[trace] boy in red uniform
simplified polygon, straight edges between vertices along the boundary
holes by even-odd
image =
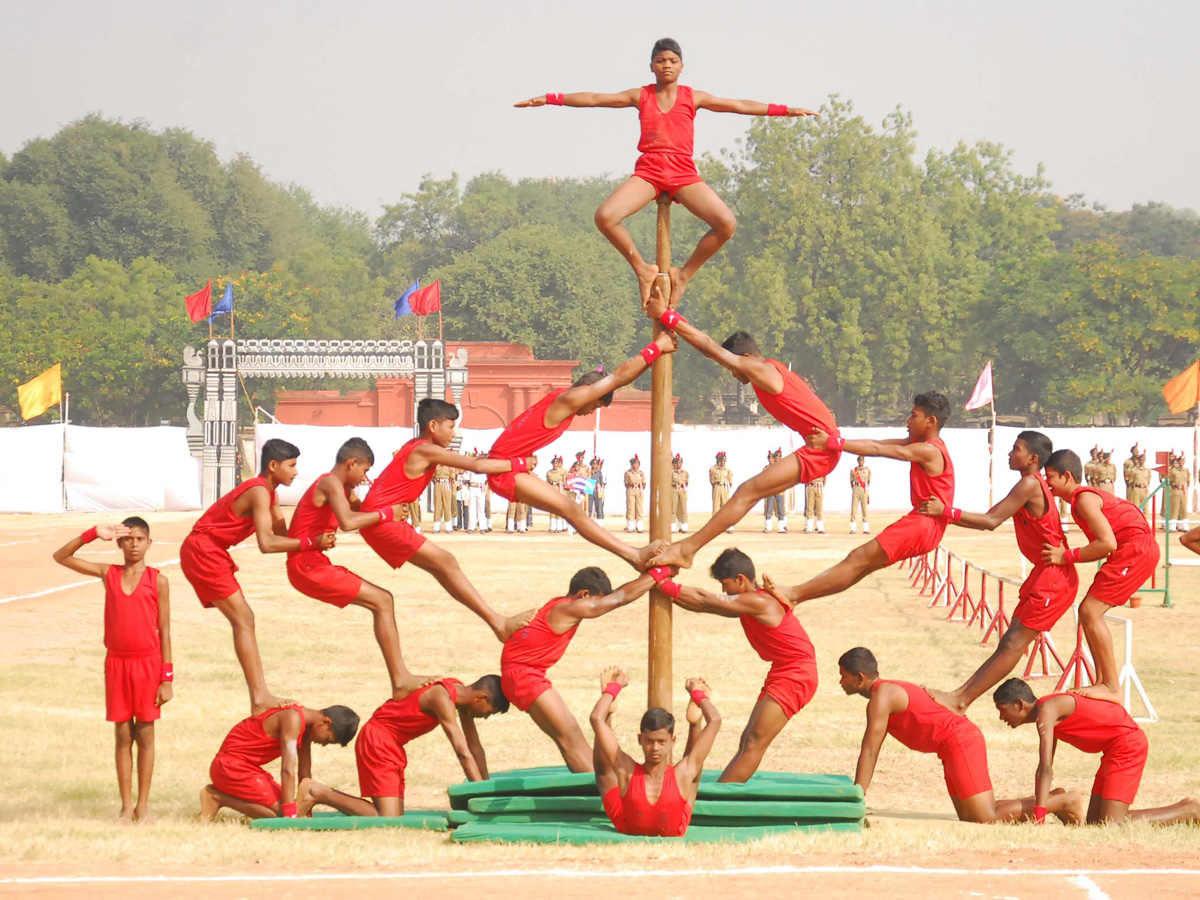
[[[734,547],[722,552],[710,569],[712,577],[720,582],[723,594],[716,596],[697,588],[664,582],[662,589],[679,606],[691,611],[738,618],[748,641],[761,658],[771,666],[755,706],[740,738],[738,751],[718,780],[724,782],[745,782],[757,771],[767,749],[793,716],[811,700],[819,683],[813,644],[791,608],[760,588],[756,581],[754,564],[746,554]]]
[[[667,37],[654,43],[650,65],[656,83],[611,94],[585,92],[544,94],[514,105],[519,108],[553,105],[580,107],[638,108],[641,127],[640,156],[633,174],[596,210],[595,225],[632,266],[638,282],[644,307],[659,268],[643,259],[622,222],[664,192],[710,226],[684,267],[670,269],[673,305],[679,302],[692,275],[736,232],[736,219],[723,201],[699,176],[693,158],[693,127],[696,110],[759,116],[816,116],[815,112],[803,108],[741,100],[722,99],[677,83],[683,69],[682,50],[677,42]]]
[[[646,314],[675,333],[705,356],[729,370],[740,383],[751,385],[760,404],[782,424],[806,438],[816,432],[823,432],[835,437],[839,435],[838,427],[832,414],[806,382],[780,362],[763,356],[755,339],[744,331],[736,332],[720,345],[673,310],[667,309],[660,293],[655,291]],[[686,568],[691,566],[695,553],[720,534],[736,525],[762,499],[780,494],[798,483],[805,483],[829,474],[836,466],[840,457],[839,450],[813,449],[805,445],[795,452],[776,460],[760,473],[740,484],[730,499],[696,533],[670,545],[664,552],[652,560],[652,565],[667,565]]]
[[[689,733],[688,749],[677,765],[671,765],[671,757],[675,743],[674,716],[660,707],[651,708],[642,716],[638,740],[645,759],[640,764],[621,750],[610,721],[618,694],[629,682],[627,674],[619,667],[609,667],[600,676],[605,687],[590,717],[595,736],[594,765],[597,785],[607,815],[618,832],[626,834],[677,837],[685,835],[690,822],[704,763],[719,730],[721,719],[700,678],[689,678],[684,687],[704,715],[705,723],[699,733]]]
[[[140,517],[128,517],[119,526],[103,525],[93,526],[54,552],[54,561],[79,573],[103,579],[105,589],[104,642],[107,652],[105,663],[106,718],[115,725],[115,759],[122,806],[119,818],[122,822],[149,821],[148,801],[154,765],[154,722],[161,717],[161,706],[173,697],[173,673],[169,619],[169,585],[166,577],[158,570],[145,565],[144,558],[152,542],[148,523]],[[99,564],[76,558],[73,554],[96,539],[116,540],[124,560],[122,565]],[[136,805],[132,802],[133,742],[138,746],[138,795]]]
[[[389,700],[379,707],[361,730],[355,748],[361,796],[356,797],[310,781],[301,784],[299,812],[303,816],[316,804],[328,805],[348,816],[400,816],[404,814],[405,772],[408,762],[405,745],[440,725],[456,754],[468,781],[479,781],[488,779],[487,761],[474,721],[507,712],[509,703],[501,689],[499,675],[486,675],[467,687],[454,678],[443,679],[413,692],[401,700]]]
[[[1129,809],[1137,792],[1148,754],[1148,742],[1144,733],[1120,704],[1082,696],[1077,693],[1057,693],[1038,699],[1027,683],[1018,678],[1010,678],[995,691],[993,697],[1000,719],[1011,728],[1035,722],[1040,737],[1039,758],[1035,779],[1035,818],[1039,823],[1044,820],[1047,804],[1056,800],[1052,789],[1053,763],[1058,742],[1063,741],[1086,753],[1103,754],[1093,783],[1086,819],[1087,824],[1119,823],[1127,819],[1138,819],[1160,824],[1200,824],[1200,803],[1190,797],[1168,807],[1137,810]]]
[[[494,461],[510,458],[524,459],[551,443],[567,430],[576,416],[586,416],[611,404],[615,390],[629,384],[648,370],[659,355],[675,352],[677,341],[670,332],[662,332],[636,356],[623,362],[608,374],[597,371],[587,372],[570,387],[552,391],[512,421],[495,442],[487,455]],[[573,494],[562,492],[527,471],[514,468],[512,472],[489,474],[488,482],[494,492],[512,502],[527,504],[564,519],[590,542],[614,554],[640,571],[645,568],[647,559],[667,544],[660,541],[638,550],[620,540],[587,515],[586,507],[576,504]]]
[[[296,476],[296,464],[300,451],[296,446],[280,439],[270,439],[262,446],[260,475],[242,483],[223,496],[201,516],[183,542],[180,557],[181,568],[204,608],[218,608],[232,625],[235,652],[249,687],[252,714],[287,704],[268,691],[255,634],[254,616],[234,575],[238,568],[229,553],[229,548],[255,534],[260,552],[275,553],[332,547],[335,541],[333,533],[299,539],[287,537],[287,525],[275,495],[276,486],[292,484]]]
[[[1130,502],[1094,488],[1079,486],[1083,466],[1074,451],[1063,449],[1052,454],[1045,466],[1047,483],[1055,495],[1070,502],[1073,519],[1089,542],[1085,547],[1072,549],[1047,543],[1043,549],[1043,561],[1050,566],[1104,560],[1079,608],[1079,619],[1096,667],[1096,684],[1078,690],[1081,695],[1104,700],[1120,701],[1119,676],[1111,634],[1104,617],[1111,607],[1122,606],[1150,578],[1158,564],[1159,547],[1142,511]]]
[[[237,724],[228,734],[210,765],[211,783],[200,791],[200,822],[211,822],[222,807],[237,811],[250,818],[298,817],[297,790],[299,782],[311,778],[311,743],[347,745],[354,737],[360,718],[346,706],[332,706],[320,711],[294,704],[253,715]],[[281,778],[277,782],[262,766],[281,759]]]
[[[592,751],[568,706],[547,678],[547,670],[561,659],[582,620],[595,618],[631,603],[647,592],[655,583],[654,575],[644,574],[613,591],[608,576],[599,567],[588,567],[578,571],[571,579],[567,595],[551,600],[540,609],[528,625],[513,635],[505,644],[501,658],[502,685],[505,696],[521,710],[528,713],[542,731],[553,739],[571,772],[593,772]],[[660,577],[665,578],[668,571],[663,570]]]
[[[855,647],[839,658],[840,685],[847,695],[857,694],[868,699],[866,727],[856,768],[855,781],[866,793],[870,786],[881,746],[889,734],[905,746],[922,753],[935,753],[942,762],[946,786],[959,819],[966,822],[987,823],[1035,820],[1034,797],[1005,800],[995,800],[988,770],[986,747],[982,733],[967,717],[952,712],[932,699],[923,688],[907,682],[879,679],[875,656],[867,648]],[[1042,817],[1049,811],[1066,824],[1080,824],[1083,819],[1083,801],[1079,792],[1059,792],[1046,797]]]
[[[439,465],[486,474],[510,473],[515,469],[526,472],[528,461],[524,455],[493,459],[458,454],[447,449],[454,439],[458,408],[443,400],[427,398],[418,403],[417,418],[418,437],[407,442],[396,452],[382,474],[375,480],[360,507],[360,512],[383,512],[397,505],[406,505],[420,498],[432,480]],[[485,621],[501,642],[528,621],[532,611],[508,618],[492,609],[465,575],[453,554],[432,543],[403,519],[390,519],[360,528],[364,541],[386,562],[396,570],[409,562],[432,575],[451,596]]]
[[[954,468],[947,449],[939,434],[951,414],[947,397],[937,391],[917,394],[907,421],[908,437],[903,439],[848,441],[816,431],[805,440],[809,447],[822,450],[830,448],[857,455],[891,458],[909,462],[911,511],[865,544],[854,549],[839,563],[801,585],[780,589],[777,595],[794,605],[808,600],[840,593],[870,574],[901,560],[929,553],[939,546],[947,524],[947,519],[922,516],[917,508],[928,499],[937,499],[947,508],[952,508],[955,483]]]
[[[1010,626],[1001,638],[995,651],[963,685],[951,692],[929,690],[932,697],[953,711],[962,713],[980,696],[996,684],[1010,672],[1039,632],[1049,631],[1075,600],[1080,580],[1073,564],[1049,565],[1042,559],[1044,546],[1066,547],[1066,540],[1054,497],[1040,471],[1053,452],[1052,441],[1037,431],[1023,431],[1017,436],[1009,456],[1009,469],[1021,473],[1021,478],[1008,495],[984,514],[971,513],[947,506],[938,498],[932,498],[919,505],[920,514],[975,530],[993,531],[1011,516],[1019,550],[1033,567],[1019,589],[1019,603],[1013,613]]]

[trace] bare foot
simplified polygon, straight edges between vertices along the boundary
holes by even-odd
[[[401,700],[410,693],[440,680],[440,676],[432,675],[416,675],[410,673],[399,680],[399,684],[394,686],[392,696],[393,700]]]
[[[702,716],[702,711],[698,705],[693,701],[689,700],[685,716],[689,726],[697,725],[701,720]],[[708,696],[710,700],[714,700],[714,695],[710,687],[701,679],[702,685],[702,689]]]
[[[152,819],[150,815],[148,807],[139,806],[135,806],[134,811],[134,818],[137,824],[142,825],[147,825],[151,823]]]
[[[669,304],[672,309],[676,309],[683,295],[686,290],[689,278],[683,274],[682,269],[678,267],[672,267],[669,272],[671,284],[671,292],[669,300]]]
[[[931,688],[925,686],[925,690],[933,700],[953,712],[959,715],[965,715],[967,704],[954,692],[949,692]]]
[[[635,556],[631,563],[637,571],[644,571],[650,567],[650,561],[660,555],[670,547],[669,541],[661,540],[657,540],[650,543],[636,552]]]
[[[1122,703],[1122,698],[1118,690],[1103,684],[1097,684],[1073,689],[1070,691],[1084,697],[1120,704]]]
[[[124,825],[132,824],[134,820],[134,811],[132,807],[124,806],[121,810],[118,817],[118,823]]]
[[[645,309],[649,302],[652,289],[659,272],[658,265],[642,262],[640,266],[634,263],[634,271],[638,282],[642,309]]]
[[[296,794],[297,818],[307,818],[311,815],[311,811],[318,801],[314,794],[313,786],[317,783],[311,778],[302,779],[298,785]]]
[[[1200,802],[1191,797],[1182,799],[1178,805],[1186,818],[1177,821],[1185,821],[1190,824],[1200,824]]]
[[[1084,795],[1077,791],[1071,791],[1068,807],[1055,814],[1064,825],[1082,825],[1086,823],[1086,814],[1087,808]]]
[[[201,808],[199,820],[202,823],[208,823],[213,821],[220,809],[220,802],[213,787],[210,784],[200,791],[200,804]]]
[[[780,587],[775,584],[772,577],[765,573],[763,575],[763,589],[775,599],[780,602],[794,609],[799,603],[792,598],[790,590],[785,587]]]
[[[648,559],[647,566],[674,566],[680,569],[690,568],[693,563],[693,554],[684,553],[682,542],[669,544],[656,555]]]
[[[268,694],[260,699],[256,700],[252,698],[252,708],[251,715],[254,716],[267,712],[269,710],[295,705],[294,700],[280,698],[272,694]]]
[[[501,632],[497,636],[500,641],[504,644],[513,635],[520,631],[529,625],[538,612],[538,608],[531,608],[507,618]]]

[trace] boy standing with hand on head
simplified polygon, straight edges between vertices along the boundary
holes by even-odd
[[[161,717],[161,706],[172,698],[173,672],[169,623],[169,593],[167,579],[156,569],[146,566],[143,559],[151,543],[148,523],[140,517],[128,517],[120,526],[96,525],[70,541],[53,554],[55,561],[77,572],[105,580],[105,645],[108,651],[105,663],[106,711],[108,720],[115,723],[117,776],[122,803],[121,822],[149,822],[148,800],[154,764],[154,722]],[[116,540],[124,558],[123,565],[107,565],[78,559],[74,555],[80,548],[97,539]],[[132,801],[133,742],[138,745],[138,794],[136,806]]]

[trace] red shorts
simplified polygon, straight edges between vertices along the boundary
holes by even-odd
[[[938,756],[943,765],[945,782],[951,798],[964,799],[992,790],[987,761],[986,745],[981,731],[970,722],[971,728],[960,727],[954,736],[939,749]]]
[[[1119,547],[1108,556],[1097,573],[1086,595],[1113,606],[1121,606],[1149,580],[1158,564],[1160,553],[1155,535],[1150,534]]]
[[[1019,602],[1011,617],[1024,626],[1038,632],[1049,631],[1059,619],[1073,604],[1078,591],[1079,579],[1074,566],[1047,566],[1037,565],[1021,585],[1019,592]]]
[[[366,543],[386,562],[394,568],[400,568],[427,542],[425,537],[417,533],[408,522],[394,520],[364,528],[359,531]]]
[[[800,463],[800,483],[807,483],[817,478],[828,475],[837,465],[840,459],[842,451],[826,450],[818,450],[804,446],[794,452]]]
[[[618,832],[628,834],[624,811],[623,801],[618,784],[605,793],[602,799],[603,808],[609,819]]]
[[[516,502],[515,487],[515,478],[517,473],[511,471],[487,476],[487,481],[493,492],[506,499],[512,502]]]
[[[920,515],[915,512],[911,512],[887,527],[875,538],[885,552],[890,563],[923,555],[931,552],[939,546],[945,531],[947,523],[946,519]]]
[[[332,564],[322,551],[311,550],[288,555],[287,572],[289,581],[296,590],[308,596],[344,609],[357,597],[362,587],[363,579],[346,568]]]
[[[359,731],[355,746],[355,751],[361,795],[365,797],[393,797],[404,798],[405,784],[404,772],[407,765],[407,756],[404,747],[389,730],[371,719]]]
[[[210,781],[219,791],[242,800],[270,807],[279,802],[282,796],[281,786],[272,776],[261,767],[233,758],[228,758],[217,755],[210,766]]]
[[[161,682],[162,666],[162,653],[134,655],[115,654],[110,651],[105,661],[106,720],[112,722],[124,722],[134,718],[139,722],[155,721],[161,717],[161,707],[155,705],[156,693]]]
[[[635,164],[634,175],[650,183],[658,193],[666,192],[671,200],[675,200],[675,194],[681,187],[702,182],[692,157],[684,154],[659,152],[643,153]]]
[[[546,676],[546,670],[525,666],[511,666],[502,669],[501,679],[503,692],[510,702],[523,712],[527,712],[531,705],[541,694],[553,686]]]
[[[231,597],[242,591],[234,575],[238,568],[227,550],[218,545],[205,535],[190,533],[181,545],[180,560],[181,569],[204,607],[211,608],[215,602]]]
[[[814,696],[818,682],[817,672],[814,665],[810,671],[784,672],[770,671],[759,695],[759,701],[768,696],[778,704],[789,719],[799,712]]]
[[[1138,789],[1148,754],[1148,739],[1140,729],[1129,734],[1105,750],[1091,790],[1092,794],[1109,800],[1132,804]]]

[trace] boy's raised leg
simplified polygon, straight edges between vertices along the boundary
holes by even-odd
[[[631,265],[637,279],[643,309],[647,305],[658,270],[657,265],[648,262],[640,255],[623,221],[655,199],[656,191],[650,183],[637,176],[631,176],[604,201],[594,215],[595,224],[600,231]]]
[[[394,601],[392,593],[363,579],[361,590],[351,604],[369,609],[373,617],[374,634],[385,660],[393,692],[393,698],[398,700],[414,690],[435,680],[434,676],[413,675],[407,668],[403,660],[394,610]]]
[[[702,237],[692,254],[682,267],[674,267],[670,270],[671,290],[671,307],[676,307],[690,280],[701,266],[711,258],[734,234],[737,228],[736,218],[725,203],[707,183],[700,182],[677,189],[676,198],[687,210],[710,226],[710,230]]]
[[[256,715],[270,709],[289,705],[292,701],[280,698],[272,694],[267,688],[260,655],[256,639],[254,614],[240,591],[232,596],[212,603],[229,621],[232,628],[235,652],[243,671],[249,689],[252,715]]]

